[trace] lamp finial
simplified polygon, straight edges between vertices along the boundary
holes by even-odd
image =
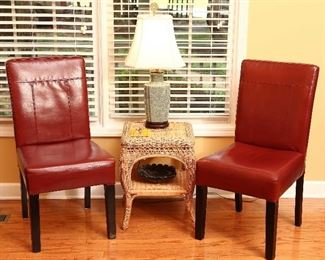
[[[157,11],[159,8],[158,4],[156,2],[152,2],[150,6],[150,9],[152,13],[152,15],[155,15]]]

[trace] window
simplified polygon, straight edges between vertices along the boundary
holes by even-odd
[[[124,61],[132,42],[136,24],[136,18],[139,13],[148,13],[151,0],[74,0],[66,1],[56,0],[30,1],[19,0],[0,0],[0,120],[11,122],[10,100],[5,71],[5,61],[11,58],[56,55],[80,55],[85,57],[88,86],[90,115],[92,134],[97,136],[120,135],[125,120],[144,117],[143,84],[149,80],[149,71],[133,70],[125,67]],[[171,101],[170,118],[192,121],[196,135],[233,135],[239,63],[243,56],[246,39],[247,2],[232,0],[155,0],[159,6],[159,13],[172,14],[177,42],[186,65],[183,69],[166,71],[165,80],[171,83]],[[4,132],[1,124],[0,135],[13,135],[13,132]],[[240,38],[240,48],[238,44]]]
[[[166,0],[155,0],[159,6],[159,13],[172,14],[176,39],[183,58],[187,65],[181,69],[166,71],[165,80],[171,83],[171,100],[170,117],[179,118],[218,118],[228,122],[230,115],[230,99],[234,65],[234,41],[236,1],[232,0],[186,0],[182,1]],[[124,61],[132,42],[136,25],[136,18],[139,13],[149,13],[150,0],[113,0],[108,9],[111,26],[109,33],[109,80],[110,98],[110,117],[115,118],[144,116],[143,84],[149,80],[149,71],[129,69],[124,65]]]
[[[98,120],[98,97],[97,88],[98,84],[97,59],[95,49],[96,41],[94,35],[94,30],[95,2],[89,0],[77,1],[46,0],[40,1],[29,1],[1,0],[0,3],[0,103],[0,117],[3,119],[11,119],[10,99],[6,76],[5,65],[6,60],[16,57],[27,57],[57,55],[80,55],[84,57],[86,64],[86,72],[88,84],[89,108],[91,122]]]

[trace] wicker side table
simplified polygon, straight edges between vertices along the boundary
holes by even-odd
[[[125,194],[125,213],[122,225],[123,230],[127,229],[130,217],[134,198],[139,196],[146,197],[182,196],[185,199],[186,207],[194,223],[194,216],[192,206],[192,198],[194,186],[195,168],[194,139],[191,124],[182,122],[171,122],[168,128],[160,129],[146,129],[143,122],[127,122],[124,126],[121,142],[122,148],[120,160],[120,167],[121,181]],[[172,181],[165,183],[151,183],[140,180],[132,176],[132,170],[135,164],[139,161],[154,157],[166,157],[175,159],[183,164],[180,170],[178,168],[176,176]]]

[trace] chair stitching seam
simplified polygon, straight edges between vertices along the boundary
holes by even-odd
[[[34,118],[35,122],[36,136],[37,142],[39,142],[38,129],[37,119],[36,112],[35,94],[34,91],[34,84],[31,82],[30,81],[31,85],[30,83],[32,94],[33,106]]]
[[[305,86],[309,84],[301,84],[287,83],[289,84],[281,83],[282,84],[278,83],[274,82],[274,83],[259,81],[251,81],[241,80],[240,84],[241,83],[248,84],[261,84],[268,85],[285,86]]]
[[[70,86],[71,85],[67,84],[68,91],[67,92],[68,103],[69,109],[70,125],[70,133],[72,139],[73,136],[72,121],[71,107],[71,103],[70,94],[71,96]]]
[[[76,80],[80,80],[83,78],[79,77],[74,77],[72,78],[64,78],[56,79],[52,79],[44,80],[46,79],[39,80],[23,81],[16,81],[16,83],[32,83],[45,82],[60,81]]]

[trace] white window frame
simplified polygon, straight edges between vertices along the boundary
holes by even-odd
[[[247,42],[248,14],[249,0],[244,0],[240,1],[233,1],[236,6],[234,16],[239,18],[235,20],[234,29],[233,55],[234,59],[232,63],[234,67],[231,77],[232,77],[230,92],[230,115],[227,120],[214,118],[204,118],[200,119],[190,118],[174,118],[169,121],[184,121],[192,124],[195,136],[200,137],[210,137],[208,136],[221,137],[234,136],[236,111],[241,61],[246,57]],[[118,119],[110,117],[108,108],[109,96],[108,57],[108,38],[103,36],[108,35],[108,26],[113,26],[106,23],[108,18],[104,16],[107,14],[107,4],[103,1],[97,0],[97,12],[96,19],[98,31],[95,32],[95,39],[97,47],[99,84],[98,93],[99,96],[98,103],[99,110],[98,115],[99,119],[96,123],[91,123],[91,133],[92,137],[120,137],[122,132],[123,126],[125,121],[134,120],[139,120],[139,118],[128,118]],[[13,127],[11,122],[0,121],[0,136],[9,137],[14,135]]]
[[[236,6],[234,16],[239,18],[235,20],[234,28],[233,57],[237,57],[233,61],[232,79],[230,97],[230,115],[227,120],[214,118],[204,118],[200,119],[194,118],[174,118],[169,121],[184,121],[192,124],[195,136],[234,136],[236,108],[237,102],[239,80],[241,61],[246,57],[247,36],[248,10],[249,0],[245,1],[233,1]],[[103,117],[102,125],[93,125],[91,128],[93,136],[120,136],[125,121],[133,119],[122,119],[110,118],[108,107],[109,98],[108,93],[109,80],[108,73],[108,62],[107,59],[100,62],[101,66],[100,70],[102,88],[105,94],[101,100],[103,103],[99,106]],[[107,37],[101,37],[99,49],[101,60],[108,56],[108,42]],[[113,25],[107,25],[106,27],[100,26],[102,28],[101,33],[103,35],[108,35],[107,27]],[[99,7],[101,12],[107,12],[105,4]],[[101,14],[101,24],[107,23],[107,19]],[[134,118],[133,120],[139,120],[139,118]]]

